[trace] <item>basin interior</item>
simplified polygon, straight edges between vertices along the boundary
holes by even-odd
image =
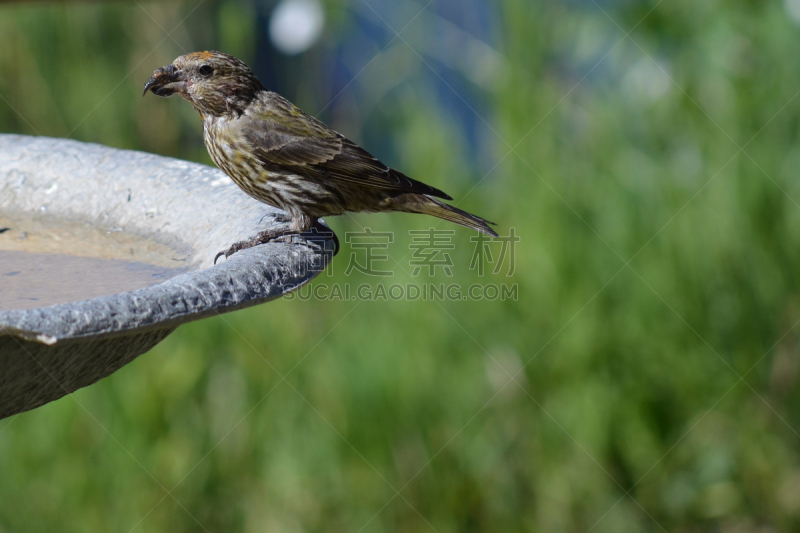
[[[155,241],[124,230],[120,227],[102,228],[95,223],[51,215],[44,211],[30,213],[0,211],[0,310],[33,308],[88,299],[151,286],[189,270],[189,255],[186,250],[180,251]]]

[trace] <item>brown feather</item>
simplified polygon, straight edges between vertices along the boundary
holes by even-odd
[[[313,117],[301,111],[278,94],[264,91],[241,118],[243,131],[255,154],[267,171],[286,173],[296,173],[358,185],[407,193],[428,194],[450,200],[450,196],[440,190],[410,178],[398,171],[388,167],[366,151]]]

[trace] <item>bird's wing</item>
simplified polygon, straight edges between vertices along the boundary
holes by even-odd
[[[242,133],[264,168],[270,171],[302,175],[322,180],[332,180],[369,187],[432,195],[447,199],[452,199],[442,191],[410,178],[400,172],[386,166],[366,151],[314,118],[303,112],[275,93],[266,93],[265,97],[257,101],[240,117]]]

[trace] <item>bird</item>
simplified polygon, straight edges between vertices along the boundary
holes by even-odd
[[[286,213],[282,221],[290,224],[268,229],[245,241],[235,243],[217,255],[213,263],[223,255],[227,258],[240,250],[321,227],[319,218],[353,212],[384,212],[395,211],[426,214],[456,223],[494,237],[498,235],[489,225],[494,223],[444,202],[453,198],[439,189],[413,179],[383,163],[355,143],[305,112],[277,93],[267,90],[248,66],[238,58],[220,51],[200,51],[179,56],[173,63],[156,69],[144,86],[143,97],[149,91],[160,97],[179,95],[190,103],[201,118],[205,145],[213,162],[246,193],[257,200],[282,210]]]

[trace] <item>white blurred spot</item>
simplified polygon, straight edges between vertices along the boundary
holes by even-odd
[[[633,65],[624,76],[623,83],[623,90],[631,97],[644,102],[651,103],[656,101],[665,96],[671,87],[671,80],[668,74],[669,70],[667,65],[662,63],[657,63],[648,58],[643,58]]]
[[[272,42],[278,50],[287,55],[293,55],[301,53],[309,49],[321,36],[324,25],[324,13],[323,8],[319,0],[281,0],[273,11],[269,23],[269,32]]]
[[[784,0],[784,6],[790,19],[796,24],[800,24],[800,0]]]

